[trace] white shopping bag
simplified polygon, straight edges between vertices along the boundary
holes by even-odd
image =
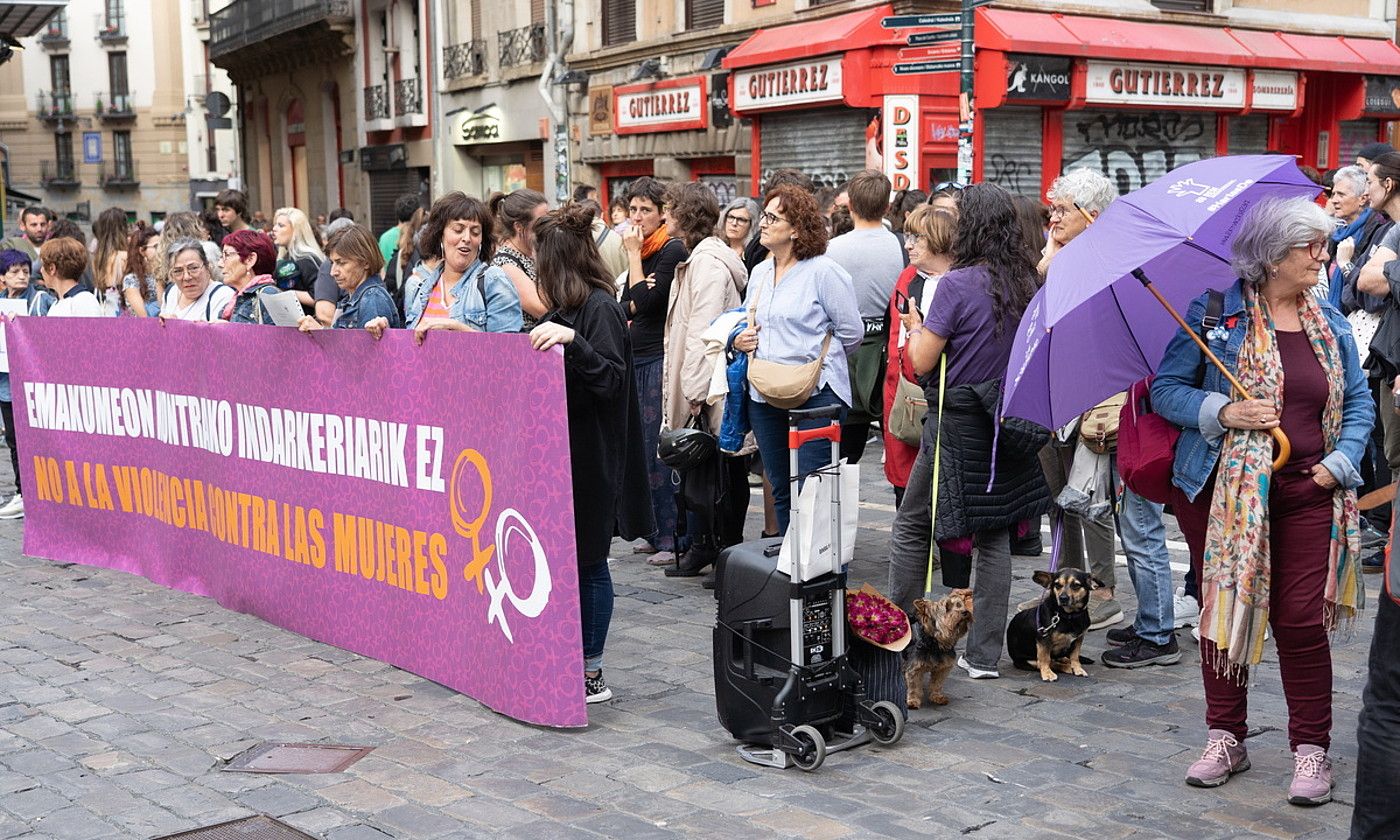
[[[796,509],[779,554],[777,570],[796,580],[807,581],[825,574],[838,572],[852,560],[857,531],[859,487],[859,466],[843,463],[840,468],[841,557],[837,563],[833,550],[832,522],[835,518],[833,496],[837,477],[830,471],[819,472],[808,476],[804,481]],[[793,574],[794,540],[801,540],[799,554],[801,568]]]

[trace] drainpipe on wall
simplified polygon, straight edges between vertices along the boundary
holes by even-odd
[[[555,202],[562,203],[569,198],[570,182],[567,86],[552,84],[552,80],[564,70],[563,59],[571,49],[573,38],[573,0],[549,0],[545,5],[545,32],[547,56],[544,69],[538,83],[538,89],[551,114],[551,147],[554,158],[555,188]]]

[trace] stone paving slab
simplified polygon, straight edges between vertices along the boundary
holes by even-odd
[[[0,838],[142,838],[263,812],[327,840],[402,838],[801,837],[1149,838],[1344,837],[1351,816],[1356,724],[1373,612],[1334,647],[1334,754],[1338,775],[1337,802],[1307,811],[1283,803],[1291,768],[1276,658],[1271,650],[1251,692],[1253,769],[1215,791],[1188,789],[1179,779],[1204,739],[1198,657],[1189,633],[1180,634],[1185,657],[1178,666],[1118,672],[1090,665],[1090,677],[1047,684],[1006,664],[1000,680],[971,681],[955,670],[946,687],[951,704],[913,712],[902,744],[833,754],[816,774],[761,769],[741,762],[714,716],[710,645],[715,602],[693,579],[668,579],[620,542],[614,545],[617,606],[606,657],[615,701],[592,708],[587,730],[557,731],[515,723],[437,684],[127,574],[23,557],[21,523],[0,522]],[[262,739],[368,744],[378,749],[341,775],[262,776],[218,772],[223,762]],[[861,531],[850,580],[884,584],[892,499],[872,448],[862,485]],[[1049,559],[1017,558],[1013,600],[1034,594],[1029,576]],[[1133,602],[1126,571],[1119,567],[1119,594],[1130,616]],[[1102,634],[1093,633],[1084,650],[1095,658],[1103,648]]]

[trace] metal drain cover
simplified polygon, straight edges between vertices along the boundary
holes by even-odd
[[[255,746],[235,757],[222,769],[226,771],[275,774],[312,774],[341,772],[372,751],[373,747],[328,744],[286,743],[264,743]]]
[[[301,831],[274,818],[264,815],[258,815],[159,837],[154,840],[229,840],[317,840],[314,836]]]

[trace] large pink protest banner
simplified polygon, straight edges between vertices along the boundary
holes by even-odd
[[[289,630],[398,666],[465,693],[516,719],[554,726],[586,726],[565,396],[561,354],[533,352],[526,336],[434,332],[418,347],[408,331],[391,331],[378,343],[361,330],[303,333],[276,327],[196,324],[139,319],[19,318],[6,329],[26,510],[26,554],[123,570],[254,615]]]

